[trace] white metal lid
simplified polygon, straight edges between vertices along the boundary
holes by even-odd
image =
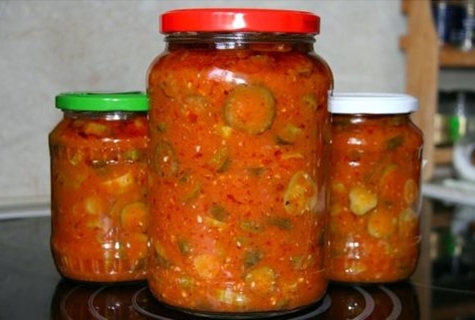
[[[394,114],[409,113],[417,111],[418,107],[418,100],[413,96],[406,94],[380,93],[335,93],[329,96],[328,110],[332,113],[339,114]]]

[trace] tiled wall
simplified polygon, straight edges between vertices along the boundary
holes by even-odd
[[[383,91],[400,92],[404,91],[404,55],[398,46],[399,38],[405,31],[405,18],[401,13],[399,0],[340,0],[244,1],[240,0],[176,1],[76,1],[70,0],[38,1],[0,1],[0,203],[14,203],[23,197],[49,200],[49,158],[47,142],[47,135],[60,118],[62,113],[54,108],[54,96],[60,92],[74,90],[144,90],[146,70],[151,61],[163,48],[162,39],[158,33],[158,15],[167,10],[184,7],[215,7],[224,6],[289,8],[317,12],[322,18],[321,34],[317,39],[316,49],[327,61],[335,73],[335,90],[340,91]]]

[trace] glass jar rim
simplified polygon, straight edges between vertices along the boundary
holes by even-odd
[[[388,93],[335,93],[329,96],[328,109],[330,113],[337,114],[394,114],[411,113],[417,111],[418,107],[418,100],[414,97],[408,94]]]
[[[160,16],[160,32],[164,34],[178,32],[268,32],[320,34],[320,17],[313,13],[305,11],[274,9],[240,8],[191,8],[189,9],[179,9],[166,12]]]

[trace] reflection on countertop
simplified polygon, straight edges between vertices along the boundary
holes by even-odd
[[[384,285],[343,285],[331,284],[325,297],[316,304],[298,312],[283,316],[273,317],[272,320],[299,319],[402,319],[417,320],[475,319],[475,208],[455,206],[450,204],[425,199],[421,214],[422,222],[422,250],[417,270],[410,281]],[[0,286],[0,319],[79,319],[193,319],[193,317],[158,303],[149,292],[145,283],[109,286],[93,286],[66,281],[60,277],[54,267],[49,247],[50,217],[45,216],[28,218],[0,220]]]

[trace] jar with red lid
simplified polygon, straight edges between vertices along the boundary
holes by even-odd
[[[339,282],[380,283],[393,282],[409,278],[416,266],[418,260],[421,237],[419,231],[419,220],[422,154],[423,138],[421,130],[414,125],[409,115],[417,110],[417,100],[412,96],[401,94],[363,94],[336,94],[330,97],[330,111],[332,115],[331,145],[330,190],[331,215],[329,221],[326,265],[330,280]]]
[[[209,8],[170,11],[161,16],[161,31],[165,36],[166,50],[151,64],[148,75],[150,142],[150,168],[149,172],[151,257],[148,272],[148,281],[151,292],[162,302],[185,311],[207,315],[252,314],[271,315],[293,311],[318,301],[325,293],[327,282],[323,268],[323,237],[327,208],[327,176],[329,129],[327,102],[328,92],[332,90],[332,73],[326,62],[314,52],[313,46],[321,18],[309,12],[265,9]]]
[[[51,162],[51,212],[52,216],[51,249],[56,267],[61,275],[69,279],[87,282],[102,282],[106,283],[145,280],[146,276],[148,241],[147,231],[148,219],[147,188],[146,176],[147,162],[148,124],[147,120],[148,100],[147,96],[141,92],[109,93],[68,92],[56,95],[56,107],[63,111],[63,118],[49,135],[49,143]]]

